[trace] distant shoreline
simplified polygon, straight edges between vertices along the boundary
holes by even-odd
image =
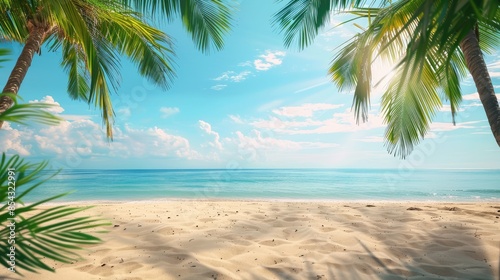
[[[274,199],[258,198],[254,199],[248,198],[212,198],[208,199],[178,198],[164,198],[160,199],[130,200],[89,200],[57,201],[45,203],[43,205],[80,205],[85,206],[92,205],[125,204],[142,204],[184,202],[211,202],[215,203],[220,202],[241,202],[278,203],[305,203],[340,204],[396,204],[407,203],[423,205],[428,204],[500,204],[500,199],[483,200],[457,201],[433,200],[374,200],[344,200],[312,199]],[[29,204],[32,202],[28,202],[25,204]]]

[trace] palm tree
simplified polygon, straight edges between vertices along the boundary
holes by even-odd
[[[467,1],[453,0],[446,1],[420,0],[380,1],[380,6],[367,8],[365,1],[357,0],[289,0],[287,4],[275,14],[274,21],[284,33],[285,46],[290,46],[295,40],[301,49],[310,44],[321,28],[328,23],[333,12],[345,12],[355,15],[359,18],[368,18],[368,27],[344,44],[332,62],[329,72],[333,81],[342,89],[354,89],[353,105],[357,122],[367,120],[370,96],[372,63],[378,58],[394,63],[394,74],[382,99],[382,111],[387,127],[385,135],[388,151],[404,158],[428,131],[432,117],[446,98],[450,103],[454,122],[454,118],[462,98],[460,82],[466,75],[467,69],[472,75],[496,142],[500,147],[500,109],[482,52],[492,50],[500,44],[500,10],[498,1],[476,0]]]
[[[112,138],[112,122],[114,114],[110,98],[110,89],[116,90],[119,85],[119,56],[124,55],[131,59],[137,66],[139,73],[166,90],[174,76],[172,61],[173,52],[171,39],[163,32],[146,23],[141,13],[135,10],[149,10],[156,15],[158,7],[168,18],[179,12],[188,31],[192,33],[198,47],[207,51],[212,43],[218,50],[223,46],[222,35],[230,29],[230,9],[218,0],[207,1],[195,0],[165,0],[161,1],[133,0],[5,0],[0,2],[0,35],[5,40],[12,40],[25,45],[3,90],[4,93],[17,94],[35,53],[39,52],[45,43],[50,50],[62,49],[62,63],[68,74],[68,93],[72,98],[84,100],[101,109],[103,122],[105,123],[108,137]],[[9,96],[3,96],[0,100],[0,113],[6,111],[14,102]]]

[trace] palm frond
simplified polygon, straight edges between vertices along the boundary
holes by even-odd
[[[131,59],[138,67],[139,72],[154,83],[163,88],[168,88],[174,76],[174,70],[171,56],[173,56],[172,41],[165,33],[146,24],[136,15],[130,11],[125,10],[120,13],[112,13],[103,10],[98,13],[101,20],[99,27],[99,32],[107,35],[105,38],[114,48]]]
[[[3,93],[5,94],[0,94],[0,96],[7,96],[13,100],[14,100],[14,105],[9,108],[5,111],[0,114],[0,121],[5,121],[27,125],[31,123],[36,123],[48,125],[54,125],[58,124],[64,119],[51,113],[46,110],[55,107],[55,104],[41,103],[34,103],[20,104],[18,101],[19,97],[13,94]]]
[[[368,114],[370,101],[372,73],[372,46],[366,33],[364,34],[359,34],[336,55],[329,70],[332,79],[341,90],[349,90],[354,88],[353,107],[355,113],[356,121],[359,125],[360,118],[365,123],[368,119]]]
[[[433,116],[437,110],[442,104],[437,91],[437,86],[438,82],[428,63],[421,64],[415,60],[413,70],[408,73],[406,65],[401,65],[397,70],[396,74],[392,79],[388,89],[384,94],[382,98],[382,112],[387,126],[385,135],[386,139],[386,145],[390,153],[403,158],[410,154],[416,144],[418,144],[428,130]]]
[[[17,206],[14,210],[7,202],[0,207],[0,222],[3,227],[0,231],[0,255],[0,264],[6,267],[11,267],[7,258],[11,246],[15,246],[16,260],[16,273],[21,274],[22,270],[34,272],[41,270],[55,271],[44,262],[43,258],[65,263],[81,258],[75,251],[81,249],[81,245],[97,244],[102,241],[93,235],[81,231],[93,230],[110,224],[98,218],[82,217],[73,216],[90,207],[80,207],[58,206],[42,209],[38,208],[41,204],[52,201],[62,195],[50,197],[28,205],[24,205],[23,199],[32,191],[43,184],[57,173],[49,174],[45,172],[48,162],[36,164],[27,163],[17,155],[8,159],[3,153],[0,163],[0,172],[7,175],[10,170],[14,170],[10,180],[7,176],[0,176],[0,201],[15,202]],[[13,218],[15,222],[15,244],[8,244],[10,230],[8,224]],[[13,196],[8,183],[15,181],[15,196]]]
[[[187,30],[191,35],[194,42],[197,48],[203,51],[209,50],[212,44],[217,50],[221,50],[224,45],[224,41],[223,36],[228,33],[231,27],[231,10],[224,1],[216,0],[209,1],[195,0],[185,0],[181,2],[181,10],[182,20]]]
[[[289,47],[295,40],[300,50],[311,44],[321,28],[323,28],[329,21],[332,12],[361,6],[366,1],[358,0],[289,0],[283,8],[273,15],[273,25],[277,26],[280,32],[284,32],[284,46]],[[283,0],[279,0],[281,3]]]
[[[209,51],[213,46],[218,50],[222,49],[224,44],[223,38],[230,30],[234,10],[229,1],[225,0],[130,0],[121,0],[125,5],[137,8],[140,12],[151,15],[154,17],[162,17],[168,20],[173,19],[175,15],[180,15],[185,28],[190,33],[197,48],[203,51]]]
[[[26,25],[26,20],[28,16],[26,9],[26,5],[25,1],[5,1],[0,3],[0,11],[3,16],[0,19],[0,38],[6,40],[10,40],[18,42],[23,42],[27,37],[29,33],[28,29]]]
[[[436,71],[436,75],[441,75],[437,78],[441,81],[441,87],[443,91],[445,99],[449,101],[451,110],[453,124],[456,124],[455,118],[459,110],[459,106],[462,100],[462,93],[460,85],[460,81],[465,77],[465,70],[466,68],[464,59],[461,53],[455,53],[451,63],[443,65],[444,69],[443,71]]]
[[[68,75],[68,85],[67,89],[68,93],[72,99],[78,99],[88,101],[88,94],[90,90],[90,76],[85,64],[85,56],[77,45],[71,44],[70,42],[64,41],[62,44],[63,59],[61,64],[65,69]]]
[[[363,112],[367,110],[369,91],[369,75],[360,73],[368,73],[368,64],[363,64],[367,57],[374,60],[380,58],[396,64],[397,74],[383,98],[382,109],[387,126],[386,136],[388,151],[402,157],[407,156],[428,130],[432,117],[441,103],[438,92],[442,91],[441,100],[449,100],[454,123],[461,99],[460,81],[465,77],[467,69],[463,56],[459,49],[459,44],[466,34],[478,26],[481,46],[487,49],[494,49],[500,42],[500,13],[497,5],[483,4],[476,5],[475,1],[462,1],[402,0],[378,8],[366,7],[355,7],[347,12],[360,17],[370,18],[368,28],[342,47],[332,62],[329,72],[332,76],[332,80],[341,88],[355,89],[353,104],[356,114],[357,121],[364,116]],[[369,56],[364,51],[372,53]]]
[[[163,88],[167,89],[174,76],[171,57],[173,53],[171,47],[172,43],[166,34],[146,23],[139,13],[132,11],[119,0],[110,0],[105,2],[92,0],[62,0],[49,3],[52,10],[68,15],[66,18],[58,18],[52,13],[47,14],[59,28],[57,33],[51,37],[53,49],[62,46],[64,54],[62,64],[69,75],[68,92],[72,98],[85,100],[100,109],[103,122],[106,127],[107,136],[111,139],[113,138],[113,124],[114,114],[110,96],[111,91],[117,92],[121,80],[120,69],[120,54],[128,56],[138,67],[139,73]]]

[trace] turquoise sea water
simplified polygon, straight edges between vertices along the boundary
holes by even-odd
[[[500,170],[383,170],[361,169],[279,169],[245,170],[221,169],[219,170],[64,170],[51,180],[37,189],[25,201],[31,201],[66,192],[74,192],[58,201],[118,200],[191,199],[271,199],[296,200],[379,200],[392,201],[407,200],[430,201],[500,201]]]

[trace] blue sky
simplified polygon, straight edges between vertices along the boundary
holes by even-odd
[[[500,168],[500,151],[491,134],[485,115],[470,77],[462,82],[464,98],[455,127],[451,122],[451,114],[447,105],[435,116],[431,131],[424,140],[406,160],[398,159],[387,153],[383,140],[385,126],[380,115],[379,99],[383,89],[375,88],[368,122],[357,126],[351,109],[352,93],[339,91],[328,79],[327,70],[334,53],[334,49],[358,31],[352,24],[332,29],[341,19],[334,17],[330,27],[323,30],[310,47],[300,52],[294,47],[287,49],[283,47],[282,37],[271,25],[272,13],[279,9],[273,1],[241,1],[231,33],[226,37],[224,50],[206,55],[197,51],[178,20],[161,28],[175,39],[177,77],[168,92],[154,87],[136,73],[134,66],[124,59],[122,63],[122,78],[120,90],[112,96],[116,114],[114,142],[106,142],[98,110],[83,102],[70,100],[66,92],[66,76],[60,66],[60,53],[51,53],[43,49],[41,56],[36,56],[19,93],[25,101],[43,101],[60,105],[52,110],[67,120],[57,127],[7,125],[0,132],[0,140],[9,154],[18,153],[31,159],[49,159],[54,167],[77,168],[297,168],[307,167],[328,168],[398,168],[402,170],[417,168]],[[493,81],[498,90],[500,82],[500,51],[486,57]],[[12,49],[12,60],[4,64],[0,71],[4,83],[22,47],[6,43],[2,45]],[[388,68],[380,65],[374,72],[381,78]]]

